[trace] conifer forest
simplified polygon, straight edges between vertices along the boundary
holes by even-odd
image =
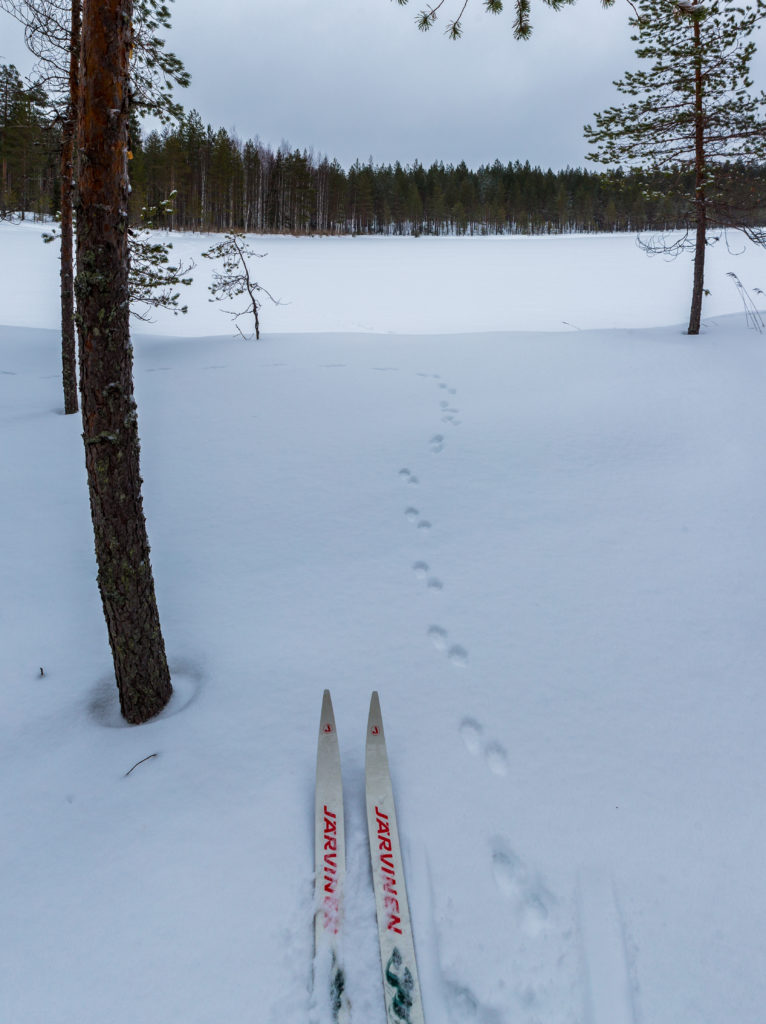
[[[131,220],[139,225],[143,208],[155,208],[173,193],[172,211],[161,226],[175,230],[220,232],[238,230],[257,233],[308,234],[534,234],[661,231],[690,228],[688,207],[678,195],[695,187],[692,173],[659,174],[650,189],[638,172],[615,170],[603,172],[570,167],[557,171],[531,166],[528,161],[495,162],[473,169],[461,164],[406,165],[355,161],[347,170],[334,158],[282,144],[277,149],[256,139],[241,140],[235,133],[207,125],[193,109],[176,125],[144,132],[134,118],[131,139]],[[59,207],[58,129],[44,114],[45,95],[25,85],[15,66],[0,66],[0,214],[31,213],[43,217],[55,214]],[[754,224],[762,222],[766,206],[751,199],[766,194],[766,166],[732,164],[717,168],[719,174],[729,174],[751,209]]]

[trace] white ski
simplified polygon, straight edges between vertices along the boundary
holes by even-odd
[[[317,999],[330,1004],[333,1022],[347,1024],[350,1018],[340,946],[343,906],[343,889],[345,878],[345,841],[342,782],[339,747],[332,704],[329,690],[324,690],[317,748],[315,811],[315,985],[325,989],[316,993]]]
[[[370,705],[366,746],[366,806],[383,978],[385,1005],[388,1024],[425,1024],[421,997],[393,796],[378,693],[373,691]]]

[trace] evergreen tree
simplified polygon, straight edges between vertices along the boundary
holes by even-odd
[[[157,714],[169,700],[172,690],[157,606],[141,494],[136,406],[133,395],[132,354],[129,331],[128,240],[128,127],[130,106],[129,57],[133,42],[131,0],[85,0],[83,11],[78,118],[78,147],[82,157],[79,179],[76,289],[79,327],[83,437],[101,597],[105,615],[123,716],[131,723],[140,723]]]
[[[74,195],[76,170],[75,141],[78,95],[81,25],[81,0],[71,0],[70,22],[68,83],[63,121],[60,158],[61,184],[60,222],[61,230],[60,273],[60,291],[62,350],[62,379],[66,415],[78,412],[76,360],[76,341],[74,307]]]
[[[80,86],[79,69],[82,0],[0,0],[0,9],[8,12],[23,25],[26,45],[36,60],[35,78],[48,90],[48,120],[50,125],[60,125],[60,205],[62,373],[65,413],[75,413],[78,408],[76,382],[73,243],[74,221],[74,197],[77,175],[77,163],[74,143]],[[175,54],[167,51],[158,30],[170,28],[170,12],[163,0],[136,0],[133,11],[133,39],[130,71],[131,113],[152,114],[164,123],[181,114],[181,107],[173,100],[173,86],[188,86],[189,76]]]
[[[5,216],[17,211],[23,216],[28,210],[46,214],[50,195],[46,195],[50,140],[46,138],[44,107],[47,98],[39,85],[25,85],[15,65],[0,65],[0,214]]]
[[[647,243],[648,250],[675,253],[688,249],[694,251],[694,273],[688,334],[699,334],[704,284],[704,262],[709,228],[740,228],[757,244],[766,244],[766,231],[752,224],[752,212],[761,200],[741,186],[747,170],[766,157],[766,131],[758,115],[766,101],[766,95],[751,93],[750,65],[756,48],[750,37],[766,11],[764,0],[738,7],[718,0],[644,0],[631,23],[635,29],[636,54],[646,65],[615,83],[620,92],[632,98],[627,103],[595,115],[595,127],[586,126],[585,136],[598,147],[588,158],[610,166],[623,165],[639,169],[649,191],[652,180],[662,176],[665,190],[679,197],[685,219],[694,223],[693,233],[678,240]]]
[[[175,192],[152,208],[145,208],[142,212],[143,228],[129,230],[130,263],[129,268],[129,284],[132,315],[143,321],[150,321],[150,310],[162,308],[171,311],[175,315],[188,312],[188,307],[179,305],[180,293],[176,288],[190,285],[193,279],[187,275],[194,267],[193,261],[187,262],[180,260],[176,263],[171,262],[170,254],[172,243],[157,242],[149,232],[160,220],[172,215]]]

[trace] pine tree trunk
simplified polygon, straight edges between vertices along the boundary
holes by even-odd
[[[84,0],[78,126],[79,178],[76,288],[80,334],[80,356],[83,432],[99,581],[123,715],[130,723],[141,723],[159,712],[169,700],[172,691],[157,607],[142,504],[136,407],[133,396],[132,355],[129,332],[128,244],[128,126],[129,104],[128,63],[132,37],[132,0]]]
[[[74,309],[73,224],[74,135],[76,127],[81,4],[79,0],[72,0],[71,11],[69,98],[67,113],[62,132],[61,169],[61,321],[62,343],[62,371],[65,413],[72,414],[78,411],[76,368],[76,347]]]
[[[707,210],[705,187],[706,168],[705,161],[702,56],[700,22],[696,19],[693,24],[695,55],[695,195],[694,201],[696,234],[692,298],[688,334],[698,336],[700,329],[702,303],[704,292],[704,268],[706,248]]]

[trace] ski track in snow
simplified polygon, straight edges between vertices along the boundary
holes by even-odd
[[[607,872],[590,868],[580,870],[578,877],[578,899],[579,921],[588,985],[588,1004],[590,1024],[637,1024],[625,949],[624,925],[619,910],[612,879]]]

